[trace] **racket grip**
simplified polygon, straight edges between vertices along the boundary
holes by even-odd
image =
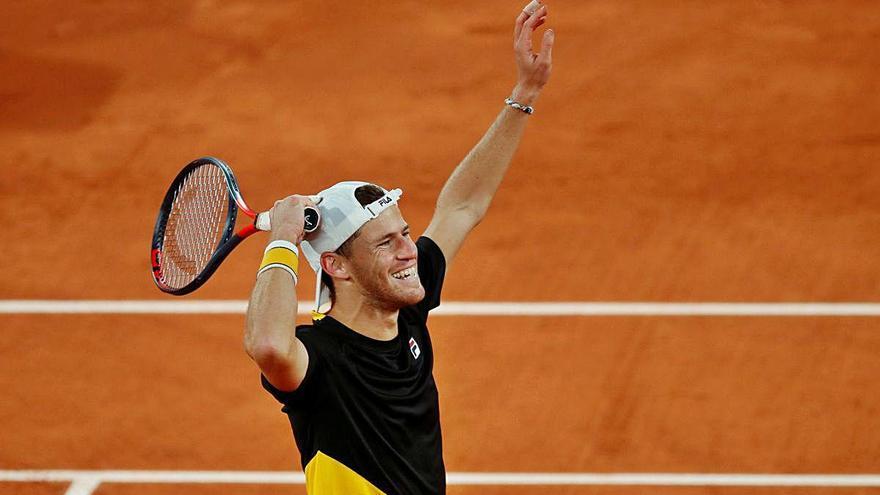
[[[313,232],[318,228],[320,221],[320,214],[318,209],[311,207],[305,207],[304,212],[305,219],[304,232],[309,233]],[[258,213],[254,222],[254,226],[261,231],[271,231],[271,220],[268,212]]]
[[[268,212],[258,213],[254,222],[254,226],[261,231],[271,231],[271,221],[270,216]]]

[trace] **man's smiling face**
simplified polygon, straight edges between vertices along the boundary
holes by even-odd
[[[399,208],[395,205],[387,209],[374,219],[363,225],[345,255],[347,271],[351,276],[351,281],[362,295],[366,299],[374,306],[386,309],[395,310],[418,303],[424,298],[425,292],[418,275],[416,245],[410,236],[409,227],[402,217]]]

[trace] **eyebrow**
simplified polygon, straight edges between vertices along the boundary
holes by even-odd
[[[384,235],[384,236],[373,241],[374,244],[377,244],[383,242],[387,239],[394,235],[395,232],[391,232]],[[410,230],[410,226],[406,223],[401,230],[398,232],[406,232]]]

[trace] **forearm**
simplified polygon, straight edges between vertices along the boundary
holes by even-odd
[[[505,106],[485,135],[454,171],[442,190],[437,203],[437,212],[465,212],[476,221],[482,218],[489,206],[512,160],[530,116],[521,110]],[[518,74],[517,83],[510,97],[519,104],[529,106],[533,105],[550,76],[551,66],[551,51],[555,37],[551,30],[546,31],[542,39],[542,50],[537,54],[532,51],[531,33],[544,22],[547,13],[546,6],[541,5],[537,10],[521,13],[517,19],[514,43]]]
[[[531,116],[521,111],[505,106],[483,137],[456,168],[442,189],[437,202],[437,208],[447,210],[464,210],[478,218],[484,215],[507,171],[520,142],[528,120]]]
[[[297,301],[295,285],[290,274],[280,269],[269,269],[260,275],[252,292],[246,315],[245,348],[249,355],[256,360],[269,354],[288,354],[292,344],[297,312]]]

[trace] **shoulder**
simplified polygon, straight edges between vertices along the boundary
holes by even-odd
[[[416,242],[418,253],[418,268],[421,278],[427,276],[431,279],[439,279],[440,282],[444,277],[446,269],[446,260],[444,254],[439,246],[429,237],[422,235]]]
[[[429,311],[439,306],[443,283],[446,272],[446,260],[444,254],[438,245],[430,237],[422,235],[416,242],[418,250],[418,271],[425,294],[423,300],[415,305],[414,309],[422,320],[426,319]]]
[[[441,249],[435,241],[426,235],[422,235],[416,240],[416,245],[420,255],[426,255],[430,257],[436,257],[444,260],[444,255]]]
[[[299,338],[305,337],[310,339],[315,333],[315,328],[314,324],[309,324],[305,325],[297,325],[295,329],[295,335]]]
[[[305,343],[309,341],[320,340],[321,338],[320,334],[316,330],[314,324],[310,324],[306,325],[296,325],[294,336]]]
[[[308,363],[303,377],[297,388],[293,390],[281,390],[275,387],[264,374],[260,376],[263,387],[282,404],[291,405],[301,402],[311,395],[310,390],[314,388],[314,382],[321,380],[321,369],[327,366],[327,362],[334,354],[334,349],[332,339],[327,332],[323,332],[313,324],[307,325],[298,325],[295,330],[295,338],[301,342],[308,356]]]
[[[307,348],[312,348],[317,350],[338,345],[338,340],[333,333],[326,328],[321,327],[320,321],[316,320],[309,324],[296,326],[295,335]]]

